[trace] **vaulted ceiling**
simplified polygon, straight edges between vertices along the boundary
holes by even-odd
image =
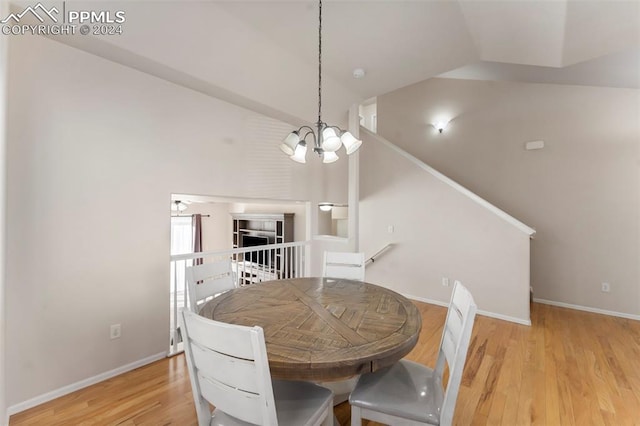
[[[640,1],[519,1],[454,1],[324,1],[323,6],[323,116],[327,121],[344,119],[348,105],[436,76],[461,78],[506,79],[553,83],[640,88]],[[88,9],[125,10],[127,19],[121,36],[57,37],[61,41],[194,89],[289,120],[314,121],[317,107],[317,1],[230,1],[220,2],[164,1],[158,2],[124,1],[73,3]],[[367,73],[364,79],[353,79],[353,68],[364,68]]]

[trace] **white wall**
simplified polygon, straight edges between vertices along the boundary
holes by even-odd
[[[318,208],[318,214],[319,226],[318,231],[319,235],[325,235],[343,238],[349,238],[348,231],[348,206],[333,206],[330,211],[323,211]]]
[[[529,322],[529,235],[385,146],[376,137],[365,133],[360,151],[360,249],[370,256],[390,243],[394,245],[376,261],[367,267],[366,275],[367,281],[382,285],[411,297],[448,303],[454,280],[459,280],[470,289],[480,310],[498,317],[524,323]],[[442,285],[442,277],[450,278],[450,288]],[[388,226],[393,226],[394,232],[388,233]]]
[[[203,222],[203,251],[228,250],[233,248],[232,228],[232,224],[229,213],[229,205],[223,204],[215,203],[211,204],[201,205],[200,211],[204,214],[210,216],[202,218]]]
[[[332,188],[318,189],[325,169],[312,160],[306,166],[292,162],[276,148],[282,136],[290,130],[290,126],[40,37],[13,37],[10,42],[9,61],[7,259],[6,305],[7,309],[7,404],[13,405],[58,388],[167,350],[169,315],[169,239],[170,197],[172,193],[215,194],[219,196],[319,201],[319,192],[327,190],[332,196]],[[109,341],[109,324],[122,323],[122,339]]]
[[[6,408],[7,408],[5,389],[6,384],[5,371],[5,347],[6,319],[5,276],[5,243],[6,185],[6,107],[7,99],[6,95],[7,83],[7,61],[8,37],[0,37],[0,424],[8,424]],[[8,12],[8,2],[0,2],[0,16],[7,16]]]
[[[332,231],[332,227],[331,212],[326,212],[318,209],[317,213],[318,221],[318,235],[336,235]],[[316,205],[314,208],[318,208]]]
[[[126,21],[123,25],[123,33],[116,37],[95,37],[60,36],[61,40],[94,52],[103,57],[108,57],[175,80],[201,80],[193,83],[201,90],[208,90],[225,99],[248,107],[270,109],[269,113],[284,115],[300,120],[313,121],[317,111],[317,98],[313,89],[317,84],[317,65],[313,54],[317,41],[314,29],[317,24],[317,14],[311,10],[304,17],[309,20],[309,32],[300,35],[309,41],[308,57],[296,54],[283,47],[250,23],[237,2],[188,1],[164,1],[149,3],[145,1],[119,2],[119,7],[126,12]],[[323,120],[341,127],[346,121],[346,109],[352,104],[360,101],[361,97],[326,72],[322,75],[323,99]],[[88,9],[98,7],[95,0],[74,2],[74,7]],[[187,16],[189,21],[181,21],[179,31],[168,30],[176,25],[176,17]],[[112,1],[108,1],[104,8],[113,10]]]
[[[377,118],[374,122],[374,117],[377,117],[377,105],[374,100],[374,102],[367,105],[359,105],[359,116],[364,118],[359,124],[375,133],[377,130]]]
[[[640,156],[640,91],[634,89],[441,79],[432,79],[378,97],[378,133],[537,230],[532,246],[531,279],[535,297],[629,314],[640,314]],[[429,125],[439,114],[454,118],[444,133],[439,134]],[[545,140],[545,149],[526,152],[524,143],[534,140]],[[611,293],[601,293],[601,282],[611,283]]]

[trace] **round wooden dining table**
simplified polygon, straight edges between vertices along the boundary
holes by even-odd
[[[264,331],[271,376],[278,379],[318,381],[331,381],[377,370],[393,364],[407,354],[416,345],[421,327],[421,316],[416,307],[405,297],[388,289],[365,282],[326,278],[297,278],[264,282],[231,290],[216,297],[202,307],[199,315],[219,321],[247,326],[261,326]]]

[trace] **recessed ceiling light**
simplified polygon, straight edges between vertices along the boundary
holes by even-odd
[[[353,70],[353,77],[356,79],[360,79],[364,77],[366,73],[364,69],[360,68],[357,68]]]

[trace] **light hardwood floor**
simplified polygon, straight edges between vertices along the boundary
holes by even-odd
[[[481,316],[477,316],[456,410],[455,425],[614,425],[640,425],[640,322],[548,306],[533,303],[531,328]],[[186,366],[183,355],[160,361],[12,416],[10,425],[117,425],[195,425],[196,419]],[[407,358],[433,366],[446,312],[445,308],[416,302],[423,319],[423,327],[418,344]],[[348,402],[336,407],[336,415],[341,425],[348,425],[350,420]]]

